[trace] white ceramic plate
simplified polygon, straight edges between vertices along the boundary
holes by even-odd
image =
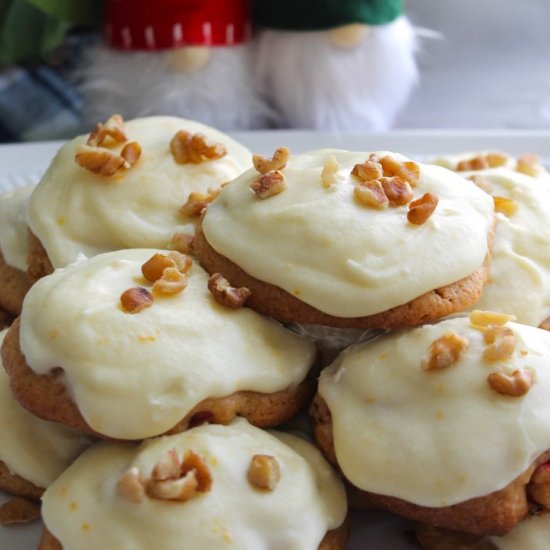
[[[399,152],[419,160],[443,154],[487,149],[504,151],[514,155],[530,152],[538,154],[546,165],[550,165],[550,132],[480,132],[412,131],[376,134],[352,134],[299,131],[278,131],[274,132],[248,132],[235,134],[236,138],[255,152],[269,155],[279,145],[286,145],[295,153],[326,147],[333,147],[361,151],[386,150]],[[352,513],[353,532],[346,550],[412,550],[417,547],[409,542],[405,534],[411,527],[410,523],[384,512],[371,511]],[[61,142],[0,146],[0,192],[22,185],[37,182],[59,147]],[[37,522],[31,525],[0,528],[0,550],[30,550],[36,548],[40,536],[41,524]],[[6,501],[6,496],[0,493],[0,503]]]

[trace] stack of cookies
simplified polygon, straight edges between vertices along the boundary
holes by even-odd
[[[14,480],[2,486],[21,497],[39,499],[47,485],[42,512],[46,526],[40,549],[153,547],[160,540],[166,548],[180,548],[183,538],[194,548],[218,548],[231,544],[239,548],[269,547],[343,549],[348,532],[346,495],[340,479],[313,444],[289,435],[263,431],[288,421],[308,405],[314,393],[319,370],[314,343],[243,305],[250,291],[232,288],[222,277],[209,277],[189,251],[199,214],[220,192],[220,186],[244,171],[252,156],[241,146],[213,130],[185,120],[169,118],[143,119],[126,124],[115,116],[94,131],[63,146],[28,202],[29,247],[27,273],[34,283],[25,297],[20,315],[4,337],[2,359],[13,394],[5,392],[27,420],[60,430],[48,447],[29,446],[12,428],[11,435],[36,458],[59,447],[59,458],[47,479],[19,466],[15,451],[5,456],[6,476]],[[28,519],[31,513],[17,501],[10,506],[12,516]],[[109,442],[93,444],[52,484],[83,448],[98,439]],[[33,485],[34,493],[24,492],[20,478]],[[293,518],[301,517],[304,523],[298,531]],[[70,436],[73,445],[61,445]]]
[[[544,247],[550,246],[550,178],[528,158],[516,160],[490,153],[419,164],[395,152],[352,152],[324,149],[296,156],[282,146],[269,158],[251,154],[227,136],[194,122],[164,116],[125,122],[117,115],[63,147],[30,197],[21,192],[18,234],[29,231],[29,244],[0,244],[1,260],[28,285],[16,294],[4,286],[0,294],[14,296],[15,305],[0,305],[17,318],[3,338],[2,359],[11,390],[0,392],[0,398],[19,415],[6,439],[12,451],[0,455],[2,488],[27,499],[41,498],[45,526],[41,550],[138,547],[193,548],[281,548],[343,550],[348,534],[346,487],[352,507],[383,508],[419,522],[418,539],[425,548],[473,548],[488,542],[502,548],[548,529],[543,512],[550,504],[550,406],[546,405],[550,335],[544,328],[550,315],[550,264]],[[265,430],[284,424],[309,407],[316,447],[303,437]],[[48,446],[22,432],[33,429],[48,435]],[[28,257],[16,264],[8,249]],[[16,225],[1,209],[2,224]],[[45,455],[41,472],[33,457]]]

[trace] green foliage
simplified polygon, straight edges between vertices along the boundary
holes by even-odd
[[[101,20],[103,3],[99,0],[0,0],[0,63],[5,65],[15,63],[30,61],[42,61],[54,50],[61,45],[68,30],[75,25],[96,26]]]

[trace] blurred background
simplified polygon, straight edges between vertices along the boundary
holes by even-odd
[[[228,131],[277,128],[292,128],[356,132],[430,128],[491,129],[550,129],[550,2],[546,0],[463,0],[454,3],[437,0],[198,0],[157,0],[153,9],[147,0],[0,0],[0,142],[63,139],[88,130],[91,125],[117,111],[129,118],[158,114],[171,114],[199,120]]]

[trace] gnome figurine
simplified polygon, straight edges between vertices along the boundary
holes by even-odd
[[[127,118],[165,114],[195,119],[224,130],[234,130],[264,127],[271,123],[269,110],[256,91],[252,69],[251,28],[249,0],[108,0],[105,7],[104,42],[91,50],[82,70],[85,120],[90,123],[103,120],[116,112]]]
[[[259,88],[269,98],[279,117],[279,125],[286,127],[334,130],[370,130],[379,131],[388,129],[399,111],[404,105],[417,79],[417,67],[415,61],[415,34],[411,25],[403,14],[402,0],[279,0],[255,0],[253,20],[260,30],[256,55],[256,76]]]

